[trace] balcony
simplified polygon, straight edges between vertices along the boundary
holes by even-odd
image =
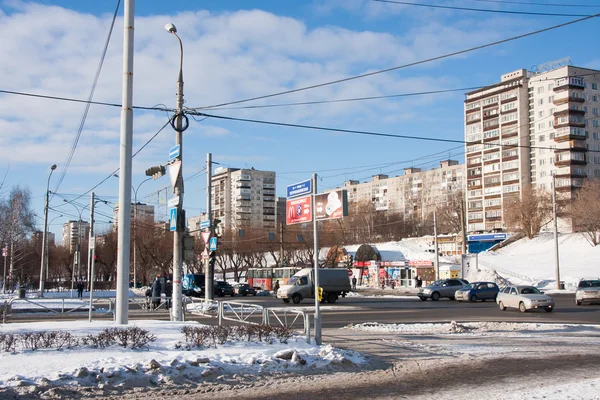
[[[585,121],[583,115],[577,114],[568,113],[568,114],[564,113],[559,116],[554,116],[554,127],[555,129],[563,127],[579,127],[583,128],[586,126]]]
[[[587,163],[585,159],[585,153],[581,152],[560,151],[562,152],[557,152],[556,157],[555,165],[558,167],[567,167],[573,165],[586,165]]]
[[[575,88],[576,89],[585,89],[585,82],[583,78],[577,77],[569,77],[565,77],[556,79],[555,80],[553,91],[556,92],[562,91],[562,90]]]
[[[557,128],[555,132],[555,136],[554,138],[555,142],[563,142],[569,140],[583,140],[587,139],[587,135],[583,129],[574,127],[570,127],[566,126],[568,127]]]
[[[264,191],[263,189],[263,194],[268,196],[269,195],[275,195],[275,190],[265,189]]]

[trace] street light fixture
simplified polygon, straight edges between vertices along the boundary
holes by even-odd
[[[46,195],[45,199],[44,218],[44,227],[42,239],[42,248],[40,274],[40,297],[43,297],[44,287],[44,269],[48,270],[47,269],[47,233],[48,225],[49,191],[49,185],[51,176],[53,172],[57,167],[57,164],[52,164],[50,168],[51,170],[48,177]]]

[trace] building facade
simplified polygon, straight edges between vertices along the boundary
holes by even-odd
[[[68,220],[63,226],[63,246],[68,246],[71,252],[75,251],[77,245],[88,241],[89,237],[90,226],[88,222],[80,220]]]
[[[224,225],[225,230],[232,230],[246,228],[269,229],[276,230],[277,222],[276,173],[272,171],[261,171],[253,169],[217,168],[214,172],[212,178],[211,198],[212,214],[213,218],[220,219]]]
[[[131,207],[130,211],[131,215],[131,222],[133,223],[134,219],[141,223],[150,224],[150,225],[154,223],[155,213],[155,209],[153,205],[148,205],[140,202],[136,203],[131,203]],[[117,202],[113,211],[113,229],[117,229],[118,223],[118,217],[119,207]]]

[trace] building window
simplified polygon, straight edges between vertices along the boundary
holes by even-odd
[[[598,132],[593,132],[593,138],[595,139],[599,139],[599,135]]]
[[[543,110],[538,112],[538,117],[541,117],[539,118],[543,117],[544,111]]]
[[[548,101],[548,103],[552,103],[554,100],[554,96],[549,96]]]
[[[544,103],[544,102],[543,98],[542,98],[538,100],[538,105],[543,105]]]
[[[540,87],[538,87],[537,90],[537,94],[542,94],[544,91],[544,87],[542,86]]]
[[[598,120],[594,120],[593,123],[593,127],[599,127],[600,125],[599,126],[599,122]]]
[[[592,89],[597,90],[598,88],[597,83],[592,83]]]

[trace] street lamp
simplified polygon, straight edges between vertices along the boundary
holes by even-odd
[[[77,266],[77,273],[78,279],[81,279],[80,266],[81,268],[80,257],[80,252],[81,232],[82,212],[88,207],[86,206],[80,210],[75,204],[64,199],[63,201],[67,204],[71,205],[76,209],[79,216],[77,223],[77,241],[75,254],[75,258]],[[74,267],[72,273],[71,295],[72,297],[74,287],[75,271]]]
[[[131,186],[134,193],[134,207],[133,230],[133,265],[134,269],[133,276],[133,287],[137,289],[137,273],[136,268],[137,270],[136,253],[136,231],[137,209],[138,204],[137,197],[137,193],[141,185],[146,182],[154,178],[148,178],[143,181],[135,188]],[[118,174],[113,174],[113,176],[119,178]]]
[[[46,195],[45,199],[44,218],[44,227],[42,239],[42,252],[41,256],[40,279],[40,297],[43,297],[44,287],[44,269],[48,270],[47,269],[47,231],[48,227],[49,189],[49,185],[51,176],[53,172],[57,167],[57,164],[52,164],[50,168],[51,170],[48,177]]]
[[[165,25],[165,29],[176,37],[179,43],[180,49],[180,63],[177,83],[176,106],[176,113],[173,119],[171,119],[171,124],[176,132],[176,145],[173,160],[170,167],[176,169],[176,177],[174,185],[174,199],[178,199],[175,208],[170,211],[170,219],[175,221],[174,228],[173,263],[173,304],[171,318],[175,321],[182,321],[182,309],[181,305],[182,287],[181,274],[182,276],[182,255],[184,223],[182,203],[184,190],[183,184],[182,165],[182,155],[183,151],[182,136],[183,131],[187,129],[189,122],[183,111],[183,46],[174,24],[170,23]]]
[[[46,244],[47,248],[46,262],[45,275],[45,279],[48,280],[49,276],[49,270],[48,266],[49,264],[49,251],[48,244]],[[51,219],[48,223],[49,226],[51,226],[53,221],[59,218],[63,218],[63,214],[60,215],[55,217]]]

